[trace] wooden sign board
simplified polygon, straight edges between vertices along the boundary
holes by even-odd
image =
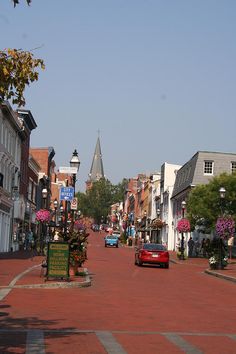
[[[69,261],[70,253],[69,244],[64,242],[50,242],[48,243],[47,264],[47,271],[46,278],[52,277],[54,278],[69,279]]]

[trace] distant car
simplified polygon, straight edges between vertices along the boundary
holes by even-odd
[[[99,231],[99,225],[97,224],[92,224],[91,229],[96,232]]]
[[[145,263],[150,264],[156,264],[161,266],[162,267],[169,268],[169,253],[164,245],[155,243],[144,243],[144,244],[137,248],[136,247],[135,254],[135,265],[141,266]]]
[[[118,237],[119,239],[120,237],[120,231],[118,230],[113,230],[113,233],[112,234]]]
[[[105,247],[109,246],[113,246],[117,248],[118,248],[119,239],[118,238],[116,235],[107,235],[105,238]]]
[[[105,232],[108,232],[110,228],[111,227],[107,224],[103,224],[103,230],[105,230]]]

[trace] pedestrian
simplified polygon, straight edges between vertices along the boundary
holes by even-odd
[[[211,243],[209,238],[207,238],[205,244],[206,254],[208,258],[210,257],[211,247]]]
[[[194,247],[195,251],[195,256],[198,257],[199,256],[200,248],[200,243],[198,238],[197,240],[196,238]]]
[[[55,233],[53,239],[54,242],[58,242],[60,239],[60,237],[58,231],[55,231]]]
[[[202,240],[201,247],[201,249],[203,257],[206,257],[206,241],[204,237]]]
[[[193,252],[194,244],[195,244],[192,238],[191,236],[188,242],[188,256],[191,257],[193,256]]]
[[[228,240],[227,245],[228,243],[229,258],[232,259],[232,250],[234,243],[234,235],[231,235]]]
[[[179,251],[180,251],[181,241],[179,236],[176,242],[176,250]]]

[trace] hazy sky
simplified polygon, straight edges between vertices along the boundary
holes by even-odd
[[[27,50],[40,47],[34,51],[35,56],[45,60],[46,70],[40,73],[39,81],[32,84],[26,93],[27,104],[25,108],[30,109],[38,126],[31,136],[32,147],[53,146],[56,152],[55,159],[57,166],[68,166],[73,150],[78,149],[81,164],[78,176],[77,188],[83,190],[90,169],[99,129],[106,177],[113,183],[119,183],[123,177],[129,178],[141,173],[159,171],[163,163],[183,164],[199,150],[236,152],[236,7],[236,0],[39,0],[33,0],[29,8],[24,0],[14,9],[10,0],[0,0],[0,38],[1,48],[20,48]]]

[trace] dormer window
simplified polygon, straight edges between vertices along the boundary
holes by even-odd
[[[204,175],[213,175],[213,171],[214,163],[215,162],[211,161],[207,160],[209,161],[204,161]]]
[[[232,161],[231,164],[231,171],[232,173],[236,173],[236,161]]]

